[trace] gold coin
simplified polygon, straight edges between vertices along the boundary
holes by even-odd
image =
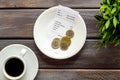
[[[70,46],[71,42],[70,38],[66,36],[62,38],[61,41],[62,42],[64,42],[68,44],[68,46]]]
[[[66,36],[70,37],[68,38],[73,38],[74,34],[73,30],[69,30],[66,32]]]
[[[69,47],[67,42],[61,42],[60,47],[60,49],[64,51],[68,49],[68,47]]]
[[[53,45],[51,45],[53,49],[58,49],[60,46],[60,39],[59,38],[55,38],[54,40],[53,38],[52,44]]]

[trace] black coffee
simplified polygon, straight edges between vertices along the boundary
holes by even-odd
[[[23,62],[20,60],[16,58],[12,58],[8,60],[5,65],[5,69],[8,75],[13,76],[11,77],[16,77],[20,75],[21,75],[22,71],[23,73],[24,67]]]

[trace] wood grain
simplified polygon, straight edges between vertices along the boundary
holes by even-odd
[[[56,69],[52,70],[54,69],[40,69],[37,76],[36,76],[35,80],[120,80],[120,70],[91,70],[87,69],[89,70],[81,69],[73,69],[75,70],[68,69],[60,69],[54,70]]]
[[[23,0],[0,0],[0,50],[1,50],[6,46],[12,44],[23,44],[31,48],[35,53],[38,59],[39,63],[39,70],[35,80],[120,80],[120,47],[114,47],[111,45],[107,46],[109,47],[105,49],[100,49],[99,51],[92,47],[95,42],[99,40],[95,39],[98,38],[96,35],[98,33],[98,29],[96,26],[97,20],[93,17],[98,13],[98,9],[100,6],[100,2],[103,0]],[[52,59],[44,55],[37,47],[33,39],[33,32],[34,24],[38,16],[44,11],[50,7],[56,6],[58,5],[62,5],[70,7],[80,12],[81,15],[85,21],[87,28],[87,39],[85,44],[81,51],[78,52],[78,54],[68,59],[62,60],[58,60]]]
[[[73,0],[75,1],[71,0],[0,0],[0,8],[46,8],[58,5],[62,5],[75,8],[98,8],[100,6],[100,2],[103,0]]]
[[[112,46],[108,46],[108,48],[107,49],[103,49],[99,50],[99,51],[92,47],[93,45],[96,41],[94,40],[88,39],[85,44],[81,51],[79,52],[78,53],[78,54],[71,58],[64,60],[57,60],[49,58],[46,56],[42,54],[36,46],[33,40],[14,40],[10,39],[12,40],[0,40],[0,50],[4,48],[5,46],[16,43],[19,44],[23,44],[31,48],[36,54],[39,61],[39,65],[40,67],[38,68],[43,69],[86,69],[84,68],[89,69],[87,68],[95,69],[99,68],[100,69],[120,69],[120,47],[116,47],[116,48]]]
[[[45,9],[24,9],[16,10],[10,9],[12,10],[0,10],[0,38],[32,38],[33,36],[33,32],[34,24],[37,18]],[[96,34],[98,33],[98,30],[96,26],[97,20],[93,17],[98,13],[98,9],[75,9],[80,12],[81,15],[85,21],[87,28],[87,37],[90,38],[96,38]]]

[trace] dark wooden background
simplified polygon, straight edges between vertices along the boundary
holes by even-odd
[[[7,46],[7,45],[16,43],[23,44],[31,48],[36,54],[39,61],[39,71],[35,79],[36,80],[120,80],[120,47],[114,47],[111,45],[107,46],[109,47],[105,49],[100,49],[99,51],[92,47],[95,42],[99,40],[99,38],[95,35],[99,32],[96,26],[97,20],[93,16],[99,12],[100,2],[103,0],[0,0],[0,50]],[[47,57],[40,52],[36,46],[34,42],[33,35],[33,30],[34,24],[37,18],[42,12],[50,7],[58,5],[62,5],[70,7],[80,12],[81,15],[85,21],[87,28],[87,39],[85,44],[81,51],[78,54],[71,58],[64,60],[55,60]]]

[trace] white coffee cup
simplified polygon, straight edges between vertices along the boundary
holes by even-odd
[[[25,58],[23,58],[27,51],[26,49],[22,49],[20,53],[18,54],[20,55],[12,55],[8,57],[4,60],[3,69],[3,73],[5,76],[7,78],[11,80],[17,80],[23,77],[26,71],[26,63],[24,59]]]

